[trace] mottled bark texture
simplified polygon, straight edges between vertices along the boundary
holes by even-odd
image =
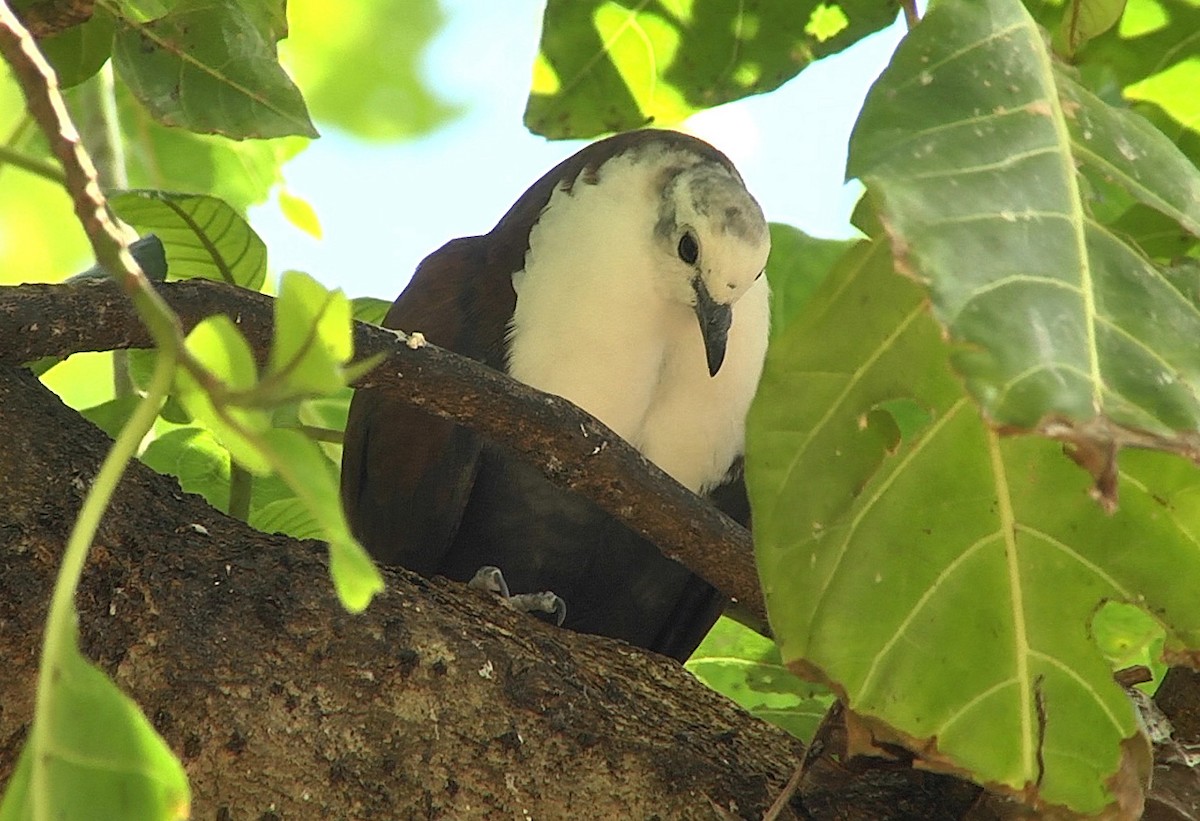
[[[174,481],[132,464],[98,535],[78,598],[83,649],[135,697],[186,766],[195,794],[195,819],[319,818],[651,818],[758,817],[785,783],[801,751],[797,743],[699,684],[678,664],[614,642],[557,630],[448,583],[388,571],[388,592],[360,616],[348,616],[334,600],[322,546],[258,533],[179,490]],[[110,441],[22,371],[0,367],[0,460],[6,475],[0,486],[0,653],[0,783],[6,782],[30,721],[40,635],[48,596],[65,536]]]

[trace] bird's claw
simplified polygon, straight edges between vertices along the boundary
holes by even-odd
[[[510,591],[500,569],[494,566],[482,566],[467,585],[472,589],[488,593],[497,594],[506,600],[510,598]]]
[[[556,626],[562,627],[566,617],[566,601],[551,591],[542,591],[544,592],[520,594],[505,599],[505,604],[511,608],[520,612],[543,612],[554,616]]]
[[[516,611],[526,613],[541,612],[553,615],[557,626],[562,626],[566,617],[566,603],[562,598],[550,591],[512,595],[500,569],[494,566],[484,566],[479,569],[468,584],[469,588],[498,595],[506,606]]]

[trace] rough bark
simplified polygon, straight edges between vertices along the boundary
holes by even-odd
[[[382,353],[386,361],[355,384],[383,388],[402,400],[476,430],[493,441],[505,444],[543,471],[552,481],[586,496],[738,602],[756,623],[765,626],[766,616],[748,532],[665,474],[600,422],[566,400],[534,390],[478,363],[431,345],[411,349],[397,334],[360,322],[355,327],[355,352],[359,359]],[[111,281],[83,281],[58,285],[27,285],[0,289],[0,362],[17,364],[48,356],[63,357],[76,352],[150,346],[150,338],[127,297]],[[159,292],[189,330],[204,317],[222,313],[234,319],[261,360],[265,361],[273,329],[271,297],[199,279],[158,285]]]
[[[335,602],[321,545],[260,534],[214,510],[167,478],[134,463],[127,474],[97,538],[78,600],[83,649],[133,695],[185,764],[195,792],[194,818],[391,818],[529,817],[692,818],[759,817],[786,781],[802,749],[794,740],[709,691],[673,662],[616,642],[560,631],[447,583],[389,571],[387,592],[361,616],[348,616]],[[21,371],[0,368],[0,461],[8,474],[0,485],[0,640],[0,783],[7,781],[31,717],[38,648],[48,595],[65,537],[109,440]]]

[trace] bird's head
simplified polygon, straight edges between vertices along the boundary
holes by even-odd
[[[712,159],[693,155],[691,162],[683,165],[666,158],[656,186],[660,199],[655,235],[661,262],[658,273],[667,296],[693,309],[702,335],[710,376],[715,376],[723,363],[733,306],[763,273],[770,248],[770,238],[763,212],[732,167]]]

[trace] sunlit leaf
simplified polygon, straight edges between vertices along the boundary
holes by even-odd
[[[168,127],[156,122],[132,96],[124,83],[117,82],[117,97],[120,125],[125,138],[129,181],[131,188],[201,193],[221,199],[240,211],[265,200],[273,186],[281,180],[280,167],[311,143],[307,138],[295,137],[234,141],[220,136],[196,133],[185,129]]]
[[[275,305],[275,335],[270,358],[270,376],[281,380],[294,394],[325,394],[344,386],[342,366],[352,355],[351,312],[349,301],[340,290],[329,291],[309,276],[300,272],[290,271],[283,275]]]
[[[230,478],[230,452],[220,444],[210,431],[197,427],[183,427],[162,434],[149,444],[141,456],[143,462],[158,472],[174,476],[185,491],[202,495],[211,506],[227,512],[229,506]],[[282,499],[292,498],[292,491],[276,476],[254,476],[251,500],[251,513]]]
[[[893,4],[869,0],[826,3],[815,0],[749,0],[737,3],[708,3],[697,0],[651,3],[646,0],[551,0],[546,5],[540,46],[533,70],[533,82],[524,121],[532,131],[553,138],[585,137],[652,124],[662,126],[678,123],[696,111],[777,88],[815,60],[838,51],[895,21],[897,10]]]
[[[727,618],[721,618],[686,663],[687,669],[708,686],[729,698],[754,715],[784,729],[803,740],[809,740],[834,698],[825,688],[797,678],[783,663],[774,642]]]
[[[1192,503],[1200,489],[1200,474],[1184,461],[1149,452],[1127,453],[1122,465],[1123,504],[1113,516],[1103,514],[1086,493],[1088,480],[1054,443],[1031,437],[1001,439],[982,419],[949,365],[949,352],[919,287],[895,274],[885,246],[875,242],[848,254],[772,348],[748,424],[747,477],[753,509],[756,552],[771,619],[785,663],[844,692],[850,709],[885,722],[930,764],[965,769],[978,781],[1032,789],[1035,799],[1096,813],[1112,800],[1104,785],[1121,757],[1120,743],[1136,731],[1133,712],[1087,628],[1103,600],[1133,602],[1153,613],[1180,649],[1200,647],[1200,608],[1191,592],[1200,584],[1200,507]]]
[[[132,700],[122,692],[102,673],[71,648],[54,661],[57,673],[42,697],[50,700],[47,726],[33,728],[0,806],[0,821],[23,821],[35,818],[34,806],[42,817],[104,821],[123,821],[136,818],[169,821],[190,817],[190,793],[183,767]],[[41,772],[36,772],[35,759],[41,762]]]
[[[120,430],[129,419],[133,411],[142,399],[138,395],[120,397],[79,411],[83,416],[111,437],[115,439]]]
[[[209,394],[185,368],[180,368],[176,376],[175,393],[193,417],[203,422],[232,454],[237,461],[256,474],[268,474],[272,467],[252,440],[252,436],[263,434],[270,426],[270,415],[263,410],[226,405],[218,409]],[[209,316],[197,325],[187,337],[187,349],[196,360],[221,381],[225,391],[245,391],[254,387],[257,379],[256,366],[250,347],[231,320],[223,315]]]
[[[275,429],[264,436],[274,456],[281,474],[318,523],[323,539],[329,544],[330,570],[335,589],[343,605],[348,611],[356,613],[365,609],[375,594],[382,591],[384,586],[380,572],[365,550],[352,535],[342,509],[335,470],[314,443],[296,431]]]
[[[278,62],[275,43],[281,32],[263,23],[276,17],[259,13],[235,0],[180,0],[165,16],[146,22],[119,20],[113,58],[118,72],[151,114],[163,124],[240,139],[296,135],[314,137],[318,135],[310,120],[302,96]]]
[[[354,319],[380,325],[383,321],[392,303],[388,301],[372,297],[359,297],[351,300]]]
[[[1093,472],[1105,504],[1115,504],[1112,449],[1133,444],[1200,456],[1200,312],[1194,297],[1181,293],[1142,251],[1095,220],[1084,197],[1081,173],[1107,178],[1130,195],[1200,235],[1200,172],[1160,133],[1135,114],[1110,107],[1054,67],[1042,34],[1017,0],[977,3],[952,0],[936,5],[902,46],[868,97],[851,143],[850,173],[863,178],[883,215],[901,270],[929,284],[935,315],[957,344],[954,362],[990,421],[1010,429],[1039,431],[1070,442],[1080,462]],[[1004,81],[991,81],[999,65],[1004,67]]]
[[[315,516],[299,498],[289,498],[274,501],[254,511],[248,521],[251,526],[266,533],[281,533],[296,539],[322,539],[324,533]]]
[[[291,193],[285,189],[279,191],[278,195],[280,210],[288,221],[293,225],[316,239],[321,239],[323,234],[321,224],[315,209],[309,201]]]
[[[203,278],[256,290],[263,285],[267,264],[267,251],[264,243],[244,219],[231,207],[215,197],[154,191],[137,190],[119,193],[110,197],[109,202],[120,217],[143,233],[154,232],[162,242],[166,252],[170,279]]]

